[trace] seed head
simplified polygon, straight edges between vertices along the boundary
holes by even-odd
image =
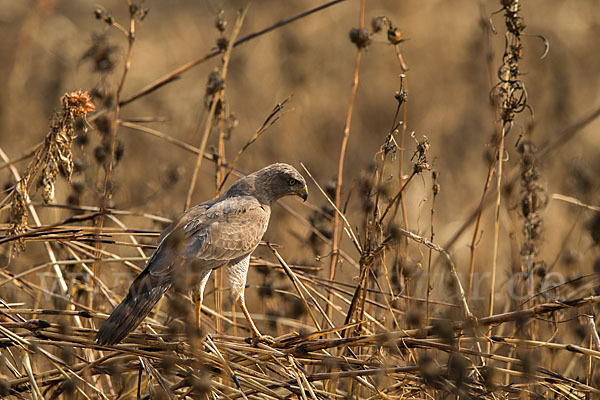
[[[368,32],[366,29],[354,28],[349,31],[349,37],[352,43],[353,43],[360,49],[365,48],[369,45],[371,40]]]

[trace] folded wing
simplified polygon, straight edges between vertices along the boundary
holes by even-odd
[[[114,344],[119,342],[142,322],[165,292],[175,285],[179,289],[188,290],[199,284],[204,271],[237,263],[249,255],[258,245],[267,227],[270,210],[263,208],[257,200],[250,196],[235,196],[214,200],[194,207],[187,211],[178,222],[173,224],[165,230],[159,239],[160,243],[158,248],[149,260],[145,268],[132,284],[126,296],[99,330],[96,339],[99,344]]]

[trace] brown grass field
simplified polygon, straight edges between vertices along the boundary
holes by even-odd
[[[104,0],[100,1],[0,0],[0,313],[0,398],[19,399],[546,399],[600,399],[600,342],[596,314],[600,309],[600,7],[597,1],[521,0],[440,1],[394,0],[198,1]],[[186,208],[215,197],[239,177],[275,162],[291,163],[307,178],[310,195],[307,203],[288,197],[275,206],[264,242],[253,254],[246,290],[247,305],[260,331],[275,341],[254,343],[240,309],[231,301],[225,271],[217,270],[208,283],[201,329],[196,327],[188,293],[168,293],[139,328],[116,346],[98,346],[93,335],[122,298],[154,249],[159,233]]]

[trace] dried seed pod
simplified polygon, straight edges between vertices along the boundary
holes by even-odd
[[[224,10],[220,9],[218,13],[217,17],[215,21],[215,27],[222,33],[224,32],[227,26],[227,22],[224,17]]]
[[[227,38],[223,37],[219,37],[216,42],[217,46],[220,51],[225,51],[227,48],[229,44],[229,40]]]
[[[96,161],[98,164],[102,164],[105,162],[106,158],[106,151],[104,147],[105,146],[100,145],[94,148],[94,157]]]
[[[123,142],[121,141],[117,141],[114,155],[115,159],[115,164],[121,161],[123,157],[125,149],[125,146]]]
[[[116,64],[115,54],[119,47],[111,45],[105,35],[95,35],[92,39],[92,44],[82,57],[82,60],[92,60],[94,71],[102,73],[108,73],[112,71]],[[109,24],[112,24],[112,17],[107,16],[103,19]]]
[[[109,135],[112,129],[112,122],[110,118],[109,118],[105,115],[100,115],[94,122],[94,124],[97,130],[103,135]]]
[[[352,43],[353,43],[360,49],[365,48],[369,45],[371,40],[368,32],[366,29],[354,28],[349,31],[349,37]]]
[[[380,16],[376,17],[374,17],[371,22],[371,26],[372,30],[373,33],[377,33],[379,32],[383,29],[386,24],[386,17]]]
[[[401,43],[404,39],[403,40],[402,35],[399,29],[395,27],[390,27],[387,32],[387,38],[390,43],[394,45]]]

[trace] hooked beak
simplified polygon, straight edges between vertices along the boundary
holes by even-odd
[[[305,184],[302,190],[298,192],[298,195],[304,200],[302,201],[306,201],[308,197],[308,189],[306,185]]]

